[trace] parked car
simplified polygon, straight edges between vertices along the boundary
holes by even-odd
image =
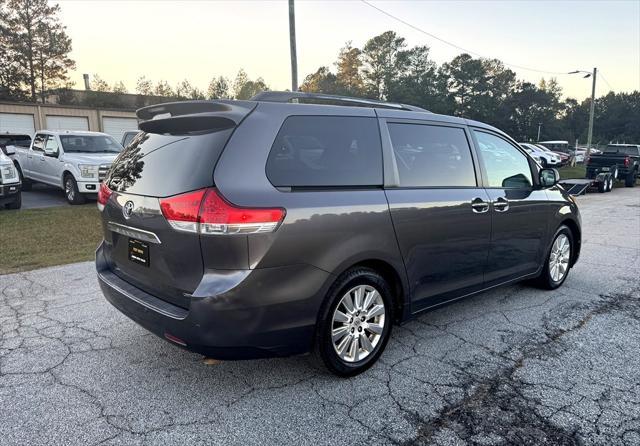
[[[541,141],[536,143],[543,146],[554,152],[560,152],[568,154],[570,153],[570,147],[568,141],[560,140],[554,140],[550,141]]]
[[[544,151],[549,152],[556,155],[560,157],[560,166],[564,166],[568,164],[570,160],[570,156],[566,153],[557,151],[553,151],[546,147],[540,144],[535,143],[537,144],[534,145]]]
[[[531,151],[531,154],[537,156],[540,160],[540,164],[544,167],[561,167],[561,157],[548,150],[543,150],[535,144],[531,143],[520,143],[525,149]]]
[[[394,103],[293,92],[266,92],[248,101],[200,101],[154,105],[137,111],[142,132],[114,162],[97,196],[105,236],[95,255],[100,287],[109,302],[140,325],[175,345],[221,360],[293,355],[313,351],[333,373],[352,376],[370,367],[381,356],[395,322],[405,321],[427,309],[501,285],[532,278],[550,290],[562,285],[580,253],[580,216],[575,201],[559,187],[556,169],[540,169],[511,137],[483,123],[429,113],[420,108]]]
[[[637,179],[640,175],[640,145],[628,144],[610,144],[604,150],[602,154],[597,154],[591,156],[587,165],[586,176],[590,179],[595,178],[599,173],[606,172],[610,172],[614,179],[619,179],[625,181],[625,187],[634,187]]]
[[[16,133],[11,133],[8,132],[0,134],[0,149],[5,155],[12,156],[15,152],[15,147],[29,148],[31,141],[31,136],[26,134]]]
[[[140,133],[140,131],[126,131],[123,135],[121,142],[122,147],[127,147],[131,142],[134,138],[134,137]]]
[[[12,161],[3,151],[0,151],[0,206],[3,206],[9,209],[20,209],[22,204],[21,189],[21,182],[17,170]]]
[[[521,145],[525,152],[529,153],[528,154],[537,164],[542,165],[542,160],[536,153],[536,152],[529,148],[524,146]]]
[[[14,158],[17,167],[25,190],[28,190],[33,182],[39,182],[55,186],[64,190],[68,202],[75,205],[84,203],[87,196],[97,194],[99,186],[114,159],[122,151],[122,146],[109,135],[103,133],[83,131],[46,130],[37,132],[29,148],[16,147]]]

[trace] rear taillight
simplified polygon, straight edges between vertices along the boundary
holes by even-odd
[[[215,188],[209,188],[196,191],[160,200],[160,206],[163,214],[173,228],[180,231],[210,235],[229,234],[247,234],[271,232],[275,231],[285,216],[285,210],[281,208],[249,208],[236,206],[226,201]]]
[[[112,190],[107,186],[105,182],[101,182],[99,188],[98,192],[97,205],[98,208],[101,212],[103,210],[108,200],[112,193]]]
[[[630,157],[626,156],[628,157],[625,157],[624,161],[624,165],[625,167],[629,167],[631,162],[631,161]]]

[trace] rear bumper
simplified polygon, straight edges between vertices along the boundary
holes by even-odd
[[[318,312],[331,275],[310,265],[295,265],[283,267],[249,270],[207,272],[191,298],[190,306],[188,310],[166,302],[128,283],[109,270],[101,243],[96,252],[96,266],[100,287],[107,300],[124,314],[151,332],[184,348],[213,358],[230,360],[293,355],[308,352],[312,346],[314,331]]]

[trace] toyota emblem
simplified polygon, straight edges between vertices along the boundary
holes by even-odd
[[[124,204],[123,209],[123,216],[127,219],[129,219],[131,216],[134,208],[134,204],[132,201],[128,201]]]

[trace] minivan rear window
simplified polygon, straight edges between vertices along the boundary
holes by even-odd
[[[377,120],[374,118],[362,117],[321,116],[291,116],[285,120],[276,138],[269,155],[266,168],[267,177],[275,187],[348,187],[381,186],[383,182],[382,159],[382,151]]]
[[[198,135],[181,136],[140,132],[115,160],[105,181],[111,190],[146,196],[165,197],[206,187],[213,186],[213,172],[217,161],[233,130],[229,129]]]

